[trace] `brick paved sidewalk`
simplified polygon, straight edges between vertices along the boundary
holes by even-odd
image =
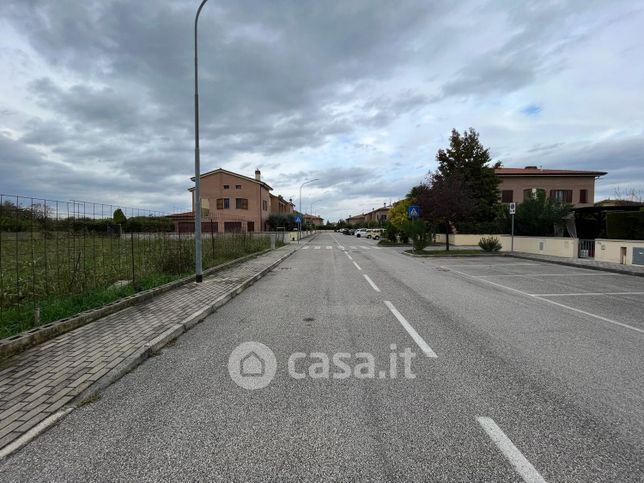
[[[230,292],[293,251],[294,247],[285,246],[209,276],[199,285],[190,283],[76,329],[3,361],[0,367],[0,449],[12,442],[67,404],[101,378],[110,376],[110,371],[133,355],[153,339],[201,309],[209,306],[218,298]]]
[[[542,261],[577,267],[595,269],[640,276],[644,276],[644,266],[632,265],[624,265],[615,263],[598,261],[587,258],[574,258],[560,257],[536,254],[518,253],[509,256],[514,256],[533,260]]]

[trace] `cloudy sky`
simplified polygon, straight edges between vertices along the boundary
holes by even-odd
[[[304,189],[304,208],[317,199],[312,211],[334,220],[396,200],[434,168],[436,150],[446,145],[451,129],[476,128],[495,159],[510,167],[533,164],[556,168],[599,169],[610,173],[598,182],[597,200],[614,194],[615,188],[644,190],[644,3],[637,1],[503,1],[253,0],[210,0],[200,19],[200,72],[203,171],[221,167],[252,176],[256,167],[279,194],[297,199],[300,182],[313,177],[321,180]],[[156,0],[152,2],[97,0],[1,0],[0,17],[0,192],[41,196],[60,200],[81,199],[170,211],[189,206],[188,186],[193,166],[193,104],[192,25],[198,0]]]

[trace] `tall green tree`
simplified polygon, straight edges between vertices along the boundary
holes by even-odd
[[[494,172],[494,167],[499,167],[500,163],[493,164],[488,149],[484,147],[480,141],[479,135],[472,127],[462,133],[453,128],[450,138],[450,146],[446,149],[439,149],[436,158],[438,165],[437,172],[439,176],[448,180],[458,178],[467,188],[474,202],[474,208],[473,215],[478,222],[488,221],[494,218],[494,208],[499,200],[499,181]]]

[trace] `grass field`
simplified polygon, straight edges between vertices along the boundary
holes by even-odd
[[[136,292],[163,284],[194,272],[194,238],[186,235],[180,237],[173,233],[144,233],[107,236],[85,233],[42,232],[0,233],[0,338],[5,338],[25,330],[105,304]],[[270,247],[270,239],[267,235],[226,234],[214,236],[205,235],[203,239],[203,267],[208,268],[245,255],[255,253]]]

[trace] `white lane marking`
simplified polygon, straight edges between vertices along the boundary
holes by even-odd
[[[373,246],[375,247],[371,247],[377,250],[383,249],[381,248],[383,247]]]
[[[365,250],[367,250],[370,248],[367,246],[361,246],[359,247]]]
[[[515,469],[525,482],[536,483],[545,483],[545,480],[492,419],[488,417],[477,417],[477,420],[486,433]]]
[[[597,292],[593,293],[589,292],[582,293],[564,293],[542,294],[531,294],[535,297],[551,297],[574,296],[591,296],[614,295],[644,295],[644,292]]]
[[[314,249],[318,250],[322,248],[319,246],[314,246]]]
[[[427,357],[433,358],[437,357],[436,353],[430,347],[415,330],[411,325],[402,315],[395,307],[390,301],[384,301],[385,304],[389,309],[420,348],[424,352]]]
[[[353,261],[353,258],[347,253],[349,252],[345,252],[345,253],[350,260]]]
[[[484,278],[497,277],[528,277],[532,278],[539,277],[569,277],[592,276],[596,277],[599,276],[623,276],[622,274],[614,273],[552,273],[548,274],[534,273],[529,274],[506,274],[484,275],[476,275],[476,277]]]
[[[338,245],[338,248],[341,250],[345,250],[344,246]]]
[[[354,250],[358,248],[355,246],[350,246],[350,249]]]
[[[363,275],[367,281],[376,292],[381,292],[381,291],[371,279],[368,275],[364,274]]]
[[[508,290],[522,295],[538,299],[545,302],[591,317],[616,325],[633,330],[637,332],[644,333],[644,330],[616,321],[607,318],[599,315],[588,312],[566,305],[554,301],[539,295],[540,294],[532,294],[510,287],[481,278],[475,277],[463,272],[452,270],[453,273],[457,273],[466,277],[493,285],[502,289]]]
[[[303,250],[309,249],[311,247],[307,245],[303,247]]]
[[[326,246],[326,249],[332,249],[332,246]]]
[[[362,271],[361,267],[354,261],[353,262],[353,263],[358,270]]]

